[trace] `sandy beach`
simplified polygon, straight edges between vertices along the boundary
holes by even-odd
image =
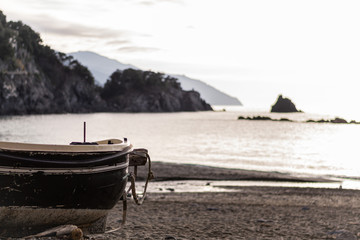
[[[360,238],[360,191],[339,189],[294,188],[274,187],[231,187],[234,192],[184,193],[171,192],[163,193],[149,193],[147,198],[143,205],[137,206],[129,200],[126,225],[116,232],[89,236],[92,239],[98,240],[103,239],[356,239]],[[238,170],[215,169],[201,166],[154,163],[154,174],[163,180],[173,174],[178,178],[182,177],[191,178],[204,174],[209,177],[208,169],[218,179],[275,179],[290,178],[296,182],[296,177],[278,173],[267,173],[254,171]],[[111,212],[107,223],[108,230],[119,227],[122,215],[122,203],[120,202]],[[198,173],[199,167],[204,171]],[[307,180],[299,178],[299,182]],[[314,181],[322,179],[310,178]],[[157,171],[157,167],[163,169]]]
[[[128,221],[122,229],[113,233],[91,236],[92,239],[356,239],[360,234],[360,204],[359,200],[360,195],[359,191],[340,190],[262,187],[239,187],[237,192],[217,193],[178,193],[150,194],[143,206],[128,205]],[[120,225],[117,220],[121,219],[122,204],[118,204],[111,214],[109,219],[108,226],[114,228]]]
[[[222,186],[219,192],[179,192],[175,189],[162,193],[149,192],[143,205],[137,206],[129,197],[127,212],[127,221],[125,225],[121,226],[123,205],[121,201],[112,209],[108,217],[107,231],[121,227],[119,230],[109,233],[86,235],[87,239],[99,240],[108,239],[209,239],[360,239],[360,191],[353,190],[310,188]],[[281,173],[214,168],[194,165],[182,165],[163,163],[153,163],[153,169],[157,183],[165,183],[169,180],[252,180],[291,181],[296,182],[313,181],[317,182],[326,181],[327,179],[311,176],[293,176]],[[143,167],[139,172],[139,180],[144,179],[140,176],[146,174]],[[140,187],[145,182],[138,182]]]

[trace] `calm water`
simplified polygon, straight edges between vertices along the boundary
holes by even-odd
[[[275,114],[244,111],[238,112],[214,112],[141,114],[115,113],[44,115],[5,117],[0,118],[0,141],[13,141],[43,143],[68,144],[72,141],[83,141],[83,122],[87,121],[87,141],[94,141],[109,138],[127,137],[137,147],[143,147],[149,149],[153,160],[157,161],[198,164],[222,167],[269,171],[342,176],[342,175],[360,177],[360,125],[319,124],[313,123],[257,121],[237,120],[238,116],[266,115],[275,118],[284,117],[302,122],[308,119],[330,118],[334,116],[323,116],[300,113],[290,114]]]

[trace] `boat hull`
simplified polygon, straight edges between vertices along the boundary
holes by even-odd
[[[65,224],[72,224],[81,226],[93,233],[104,232],[107,214],[119,200],[123,194],[126,186],[129,161],[129,151],[111,152],[89,154],[77,153],[36,154],[25,152],[12,154],[4,151],[0,157],[0,237],[20,237],[50,228]]]

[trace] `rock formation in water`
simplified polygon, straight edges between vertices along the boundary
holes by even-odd
[[[349,122],[342,118],[336,117],[337,118],[327,120],[323,119],[317,120],[309,119],[305,121],[299,121],[293,120],[286,118],[274,119],[267,116],[258,116],[248,117],[240,116],[239,115],[238,120],[251,120],[270,121],[291,122],[297,122],[316,123],[326,123],[345,124],[360,124],[360,122],[358,122],[354,120],[352,120]]]
[[[275,104],[272,106],[271,111],[272,112],[278,112],[282,113],[293,112],[299,112],[294,104],[291,100],[287,98],[283,98],[282,94],[281,96],[280,94]]]
[[[97,112],[111,111],[115,112],[124,111],[142,111],[151,112],[174,111],[191,111],[212,110],[200,97],[198,93],[191,91],[184,91],[176,85],[176,80],[172,79],[173,87],[164,87],[171,81],[164,80],[164,85],[151,86],[152,80],[142,79],[128,88],[129,92],[124,91],[112,92],[111,97],[106,95],[110,91],[95,85],[93,77],[89,70],[71,57],[63,53],[57,52],[42,44],[40,36],[29,27],[21,22],[6,21],[6,17],[0,10],[0,115],[27,114],[62,113]],[[127,74],[129,83],[133,81],[132,76],[137,77],[136,74]],[[149,75],[156,75],[156,73],[143,73],[145,78]],[[136,73],[142,75],[141,71]]]
[[[359,124],[359,122],[357,122],[354,120],[353,120],[349,122],[342,118],[336,117],[336,118],[328,120],[321,119],[319,120],[314,120],[310,119],[305,122],[309,122],[324,123],[340,123],[347,124],[345,123]]]

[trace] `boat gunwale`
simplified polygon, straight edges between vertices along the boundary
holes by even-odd
[[[71,145],[49,144],[26,143],[14,142],[8,142],[0,141],[0,151],[26,152],[47,153],[61,153],[65,154],[68,153],[96,153],[113,152],[117,152],[126,151],[130,148],[132,148],[131,142],[117,139],[105,139],[107,140],[96,141],[97,145]],[[108,144],[107,142],[116,142],[112,144]]]

